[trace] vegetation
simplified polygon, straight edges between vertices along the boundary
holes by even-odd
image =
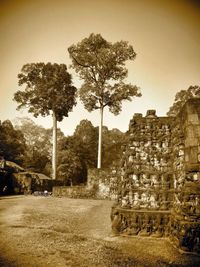
[[[68,150],[63,150],[59,152],[58,157],[59,166],[58,167],[58,179],[62,181],[63,181],[64,185],[73,185],[82,184],[86,183],[87,179],[87,169],[84,161],[80,158],[78,154],[77,154],[71,149],[66,149]]]
[[[50,176],[50,172],[49,168],[47,171],[47,166],[50,164],[51,160],[50,156],[51,144],[50,140],[51,136],[50,131],[34,123],[31,119],[27,118],[21,118],[16,120],[15,119],[14,125],[15,123],[15,128],[19,130],[23,133],[25,139],[26,145],[26,149],[24,159],[23,167],[27,169],[36,172],[40,172]]]
[[[79,156],[84,160],[86,165],[90,168],[95,168],[97,164],[97,159],[96,154],[97,156],[98,138],[98,133],[97,129],[93,126],[91,122],[87,120],[82,120],[76,128],[73,136],[74,142],[74,149]]]
[[[60,144],[59,151],[66,150],[72,150],[85,164],[89,168],[95,168],[97,163],[96,159],[96,155],[98,147],[98,127],[94,127],[90,121],[86,120],[82,120],[77,126],[73,135],[63,138]],[[102,147],[102,168],[110,168],[114,164],[119,163],[122,151],[121,150],[121,146],[125,143],[126,135],[117,129],[108,130],[107,126],[103,126],[102,129],[104,136]]]
[[[79,96],[86,109],[90,112],[99,108],[100,112],[99,141],[98,142],[98,162],[97,167],[101,168],[102,135],[103,119],[103,112],[105,107],[108,106],[110,111],[111,112],[116,115],[122,110],[122,101],[126,100],[131,101],[136,96],[141,96],[138,87],[130,84],[126,84],[123,80],[127,77],[128,71],[124,64],[128,60],[134,60],[136,56],[132,46],[127,43],[129,42],[122,41],[114,43],[113,44],[107,41],[99,34],[92,34],[87,38],[83,39],[82,41],[75,45],[70,46],[68,49],[72,62],[72,66],[79,75],[82,80],[84,81],[80,89]]]
[[[23,164],[24,160],[24,156],[26,149],[25,139],[22,132],[19,130],[14,129],[13,125],[12,125],[11,121],[7,120],[2,122],[0,120],[0,156],[5,158],[5,160],[12,161],[19,164]]]
[[[117,129],[108,130],[108,128],[104,126],[103,129],[103,133],[104,137],[102,147],[102,167],[105,168],[109,168],[115,165],[115,166],[119,166],[122,155],[123,149],[122,151],[122,147],[126,142],[126,134]]]
[[[46,129],[36,124],[31,119],[24,117],[26,118],[19,118],[14,121],[14,128],[10,121],[5,121],[0,124],[0,156],[3,156],[7,160],[13,161],[23,166],[26,170],[43,173],[49,176],[51,172],[52,134],[52,129]],[[87,169],[96,167],[96,156],[98,144],[98,127],[94,127],[90,121],[86,120],[82,120],[77,126],[73,135],[65,138],[64,134],[57,128],[58,136],[58,175],[57,179],[61,181],[66,185],[74,185],[87,182]],[[110,130],[104,126],[103,129],[104,137],[102,149],[103,155],[102,168],[109,168],[114,164],[120,160],[121,154],[121,146],[125,139],[125,134],[116,129]]]
[[[56,179],[56,175],[57,155],[56,156],[57,148],[57,121],[61,121],[63,117],[67,117],[69,112],[72,111],[73,106],[76,104],[76,88],[72,84],[72,80],[71,76],[67,71],[66,65],[62,64],[56,64],[46,63],[48,64],[40,63],[31,63],[23,66],[21,72],[18,76],[19,80],[19,85],[26,85],[25,91],[17,91],[14,96],[14,100],[19,103],[18,108],[19,109],[27,107],[29,112],[31,112],[36,117],[39,115],[45,116],[50,114],[51,111],[53,118],[53,142],[52,165],[53,168],[52,173],[53,179]]]
[[[58,168],[58,178],[66,184],[70,184],[85,183],[87,176],[87,169],[97,167],[109,168],[120,159],[121,147],[126,136],[117,129],[109,130],[103,124],[103,112],[105,107],[108,107],[111,112],[116,115],[122,110],[122,102],[125,100],[131,101],[135,96],[141,96],[138,87],[124,82],[129,70],[125,67],[126,60],[134,60],[136,56],[132,46],[123,41],[112,43],[108,42],[99,34],[92,34],[87,38],[83,39],[80,43],[73,45],[68,49],[72,62],[72,66],[84,82],[81,87],[79,92],[79,96],[85,107],[89,112],[99,108],[101,116],[101,122],[99,127],[94,127],[91,122],[87,120],[83,120],[77,126],[73,135],[66,137],[57,127],[57,122],[68,116],[68,114],[76,104],[77,89],[72,85],[72,78],[64,64],[40,63],[31,63],[23,66],[18,76],[18,82],[20,86],[25,86],[24,90],[18,90],[14,95],[14,99],[18,104],[17,109],[25,108],[36,117],[52,115],[53,119],[53,134],[51,129],[46,129],[41,126],[36,125],[31,119],[25,118],[18,119],[14,128],[10,122],[4,122],[0,126],[4,128],[0,133],[0,154],[8,159],[22,164],[25,169],[50,175],[50,170],[52,166],[52,176],[55,180]],[[102,133],[105,135],[102,143]],[[98,160],[96,156],[98,152]],[[57,145],[59,149],[57,152]]]
[[[37,125],[32,119],[25,117],[23,118],[19,118],[15,119],[14,124],[16,129],[20,130],[23,134],[25,139],[26,144],[26,148],[23,166],[25,169],[30,170],[36,172],[40,172],[45,174],[49,176],[51,175],[51,168],[52,146],[52,129],[45,129],[44,127]],[[58,144],[64,135],[58,127],[57,132],[57,138]]]
[[[192,98],[200,98],[200,87],[196,85],[195,86],[191,86],[186,90],[182,90],[177,93],[175,97],[174,103],[173,104],[170,108],[167,114],[169,116],[176,116],[180,111],[183,106],[186,102],[188,100]]]

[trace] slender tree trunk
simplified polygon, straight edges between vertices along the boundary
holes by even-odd
[[[98,157],[97,168],[100,169],[101,167],[102,151],[102,135],[103,119],[103,107],[101,107],[100,110],[100,118],[99,133],[98,148]]]
[[[57,121],[55,112],[53,110],[53,146],[52,161],[52,179],[54,180],[56,179],[57,163]]]

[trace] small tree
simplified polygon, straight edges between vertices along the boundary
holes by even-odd
[[[122,105],[122,101],[125,100],[131,101],[134,96],[141,96],[137,86],[132,86],[134,85],[124,83],[124,79],[127,77],[128,71],[124,64],[128,60],[134,60],[136,56],[132,46],[127,44],[129,42],[122,41],[114,43],[113,44],[107,41],[99,34],[91,34],[89,37],[84,39],[77,44],[69,47],[68,51],[72,60],[72,66],[84,82],[79,92],[79,96],[86,109],[90,112],[97,109],[100,109],[100,124],[99,131],[98,154],[98,162],[97,167],[101,168],[102,131],[103,119],[103,112],[105,107],[108,106],[110,111],[116,115],[121,111]]]
[[[63,118],[68,116],[68,114],[76,103],[75,96],[76,98],[76,88],[72,84],[72,80],[71,75],[67,72],[67,68],[65,64],[37,63],[31,63],[23,66],[21,72],[18,76],[19,80],[19,85],[26,85],[25,91],[17,91],[14,96],[14,100],[19,103],[17,110],[28,106],[28,111],[32,113],[36,118],[39,115],[45,116],[48,115],[52,112],[53,120],[53,142],[52,165],[52,175],[53,179],[56,179],[56,155],[57,145],[56,147],[57,139],[57,121],[61,121]]]
[[[180,91],[175,95],[175,99],[173,105],[172,105],[167,113],[168,116],[176,116],[180,111],[183,106],[187,101],[188,100],[192,98],[200,98],[200,87],[196,85],[195,86],[191,86],[186,90],[182,90]]]

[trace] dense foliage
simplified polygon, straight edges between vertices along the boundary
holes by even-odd
[[[136,56],[132,46],[127,44],[129,43],[124,41],[117,42],[113,44],[107,41],[99,34],[91,34],[89,37],[84,39],[76,45],[72,45],[68,50],[72,61],[72,66],[79,75],[84,81],[79,93],[81,99],[86,109],[90,111],[103,107],[108,106],[112,113],[117,114],[121,111],[121,104],[122,100],[128,100],[130,101],[133,96],[139,96],[141,95],[137,87],[129,84],[126,84],[122,81],[127,77],[128,71],[124,64],[128,60],[134,60]]]
[[[63,150],[59,151],[58,156],[58,163],[59,161],[58,170],[58,179],[62,181],[63,181],[64,185],[73,185],[82,184],[86,183],[87,179],[87,169],[84,161],[80,158],[78,154],[77,154],[71,149],[66,149],[68,150]]]
[[[85,162],[87,168],[96,168],[96,156],[98,144],[98,127],[94,127],[90,121],[86,120],[82,120],[77,126],[73,135],[66,137],[61,140],[59,149],[60,151],[65,150],[71,150],[77,155],[78,155],[81,160]],[[102,168],[110,168],[114,164],[118,164],[121,158],[122,150],[122,146],[126,139],[126,135],[117,129],[107,130],[109,129],[103,125],[103,137],[102,156],[103,154],[102,161]]]
[[[26,170],[43,173],[49,176],[51,172],[52,131],[52,129],[46,129],[36,124],[30,118],[19,118],[14,121],[15,128],[10,121],[5,121],[0,124],[0,156],[3,156],[7,160],[13,161],[23,166]],[[63,184],[68,185],[74,185],[87,182],[87,169],[96,167],[96,157],[98,142],[98,127],[94,127],[90,121],[86,120],[82,120],[77,126],[73,135],[65,138],[64,134],[57,128],[58,136],[58,180],[63,181]],[[104,125],[103,130],[103,153],[102,168],[109,168],[114,164],[119,164],[122,152],[121,147],[125,141],[126,135],[117,129],[109,130]]]
[[[14,129],[13,125],[12,125],[11,121],[7,120],[6,120],[1,123],[0,121],[0,156],[4,157],[5,160],[16,162],[16,163],[21,164],[24,162],[24,156],[26,149],[25,139],[22,132],[19,130]]]
[[[65,64],[37,63],[31,63],[23,66],[21,72],[18,76],[20,86],[26,85],[25,91],[17,91],[14,96],[14,100],[19,102],[18,109],[23,108],[28,108],[28,111],[32,113],[36,117],[39,115],[45,116],[50,114],[50,111],[54,111],[56,115],[57,120],[60,121],[64,118],[68,116],[68,114],[76,103],[75,96],[76,98],[76,88],[72,84],[72,80],[71,75],[67,72],[67,68]]]
[[[120,161],[122,156],[123,151],[122,147],[126,142],[126,134],[117,129],[108,130],[108,128],[104,126],[103,129],[103,139],[102,158],[102,167],[105,168],[109,168],[113,166],[113,165],[118,166],[120,165]]]
[[[39,172],[43,173],[47,175],[50,175],[50,169],[51,168],[47,167],[51,165],[51,159],[52,141],[51,143],[52,138],[52,134],[50,130],[38,125],[34,123],[31,119],[27,118],[19,118],[15,120],[14,125],[15,123],[15,128],[19,130],[23,133],[25,140],[26,144],[26,148],[24,160],[23,167],[27,169],[35,172]]]
[[[186,102],[188,100],[192,98],[200,98],[200,87],[196,85],[195,86],[191,86],[186,90],[182,90],[177,93],[175,97],[174,103],[173,104],[170,108],[167,114],[169,116],[176,116],[180,111],[183,106]]]

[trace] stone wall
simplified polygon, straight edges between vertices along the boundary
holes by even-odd
[[[54,197],[61,197],[78,198],[88,198],[95,197],[95,196],[94,192],[87,187],[85,186],[54,186],[52,192]]]
[[[149,110],[144,118],[141,114],[135,114],[129,124],[129,140],[127,144],[124,148],[122,159],[121,174],[118,198],[111,215],[112,219],[112,228],[115,233],[158,237],[165,236],[170,236],[178,246],[187,250],[198,252],[200,249],[200,219],[199,213],[200,195],[200,160],[200,100],[196,99],[187,102],[180,113],[176,118],[168,117],[157,117],[154,110]]]
[[[53,187],[53,195],[59,197],[83,198],[107,199],[116,200],[118,195],[118,176],[117,171],[115,167],[111,168],[113,169],[92,169],[88,170],[88,178],[87,185],[85,186],[59,186]]]

